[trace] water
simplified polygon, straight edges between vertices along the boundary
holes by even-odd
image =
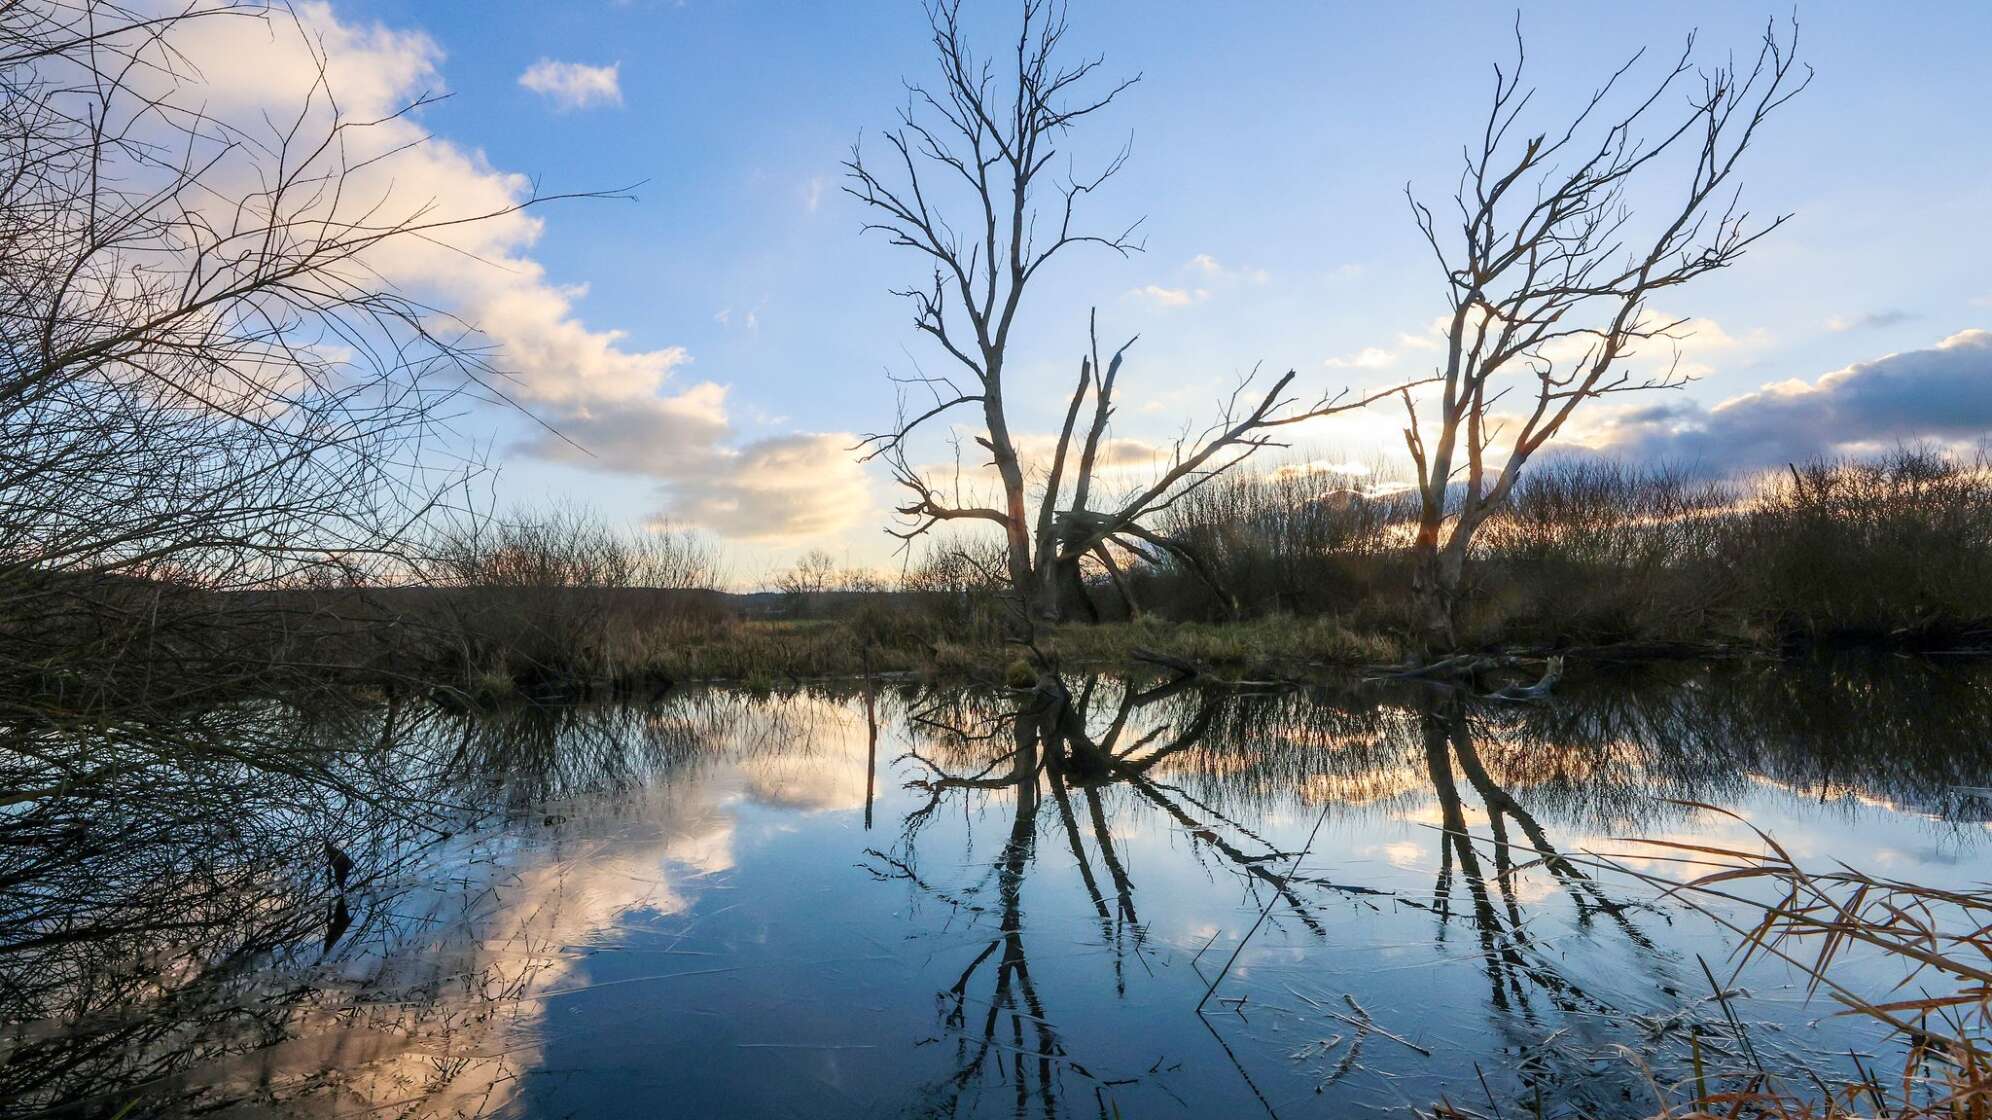
[[[1591,857],[1667,872],[1669,850],[1630,843],[1629,836],[1754,848],[1754,824],[1813,866],[1836,860],[1917,883],[1972,885],[1992,866],[1992,676],[1981,670],[1892,662],[1808,667],[1657,668],[1567,684],[1557,703],[1519,708],[1436,691],[1355,686],[1256,696],[1069,675],[1078,721],[1046,731],[1017,695],[885,685],[770,695],[690,690],[648,707],[525,710],[484,721],[406,706],[329,726],[284,712],[237,713],[232,733],[352,746],[327,773],[288,779],[217,762],[159,801],[160,791],[64,814],[13,809],[0,834],[0,1008],[8,1023],[0,1087],[10,1113],[460,1116],[1398,1116],[1445,1100],[1492,1115],[1644,1116],[1685,1072],[1691,1033],[1712,1067],[1746,1060],[1727,1016],[1746,1023],[1755,1066],[1838,1070],[1850,1048],[1885,1066],[1896,1044],[1807,991],[1796,971],[1760,962],[1729,985],[1734,933]],[[1890,965],[1854,959],[1846,978],[1885,986]]]

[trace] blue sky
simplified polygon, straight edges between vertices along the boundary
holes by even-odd
[[[429,42],[423,83],[453,95],[419,117],[437,140],[557,191],[639,185],[635,201],[578,201],[549,206],[524,254],[568,297],[567,319],[633,353],[674,353],[655,393],[668,397],[711,382],[700,438],[725,449],[758,448],[740,468],[838,484],[775,486],[709,501],[713,477],[618,442],[586,460],[549,454],[516,419],[479,415],[463,424],[491,434],[505,502],[581,499],[613,517],[702,519],[723,538],[742,582],[812,546],[864,563],[886,559],[887,480],[841,474],[826,438],[803,446],[779,442],[803,432],[843,438],[890,422],[894,391],[883,375],[931,360],[888,288],[918,278],[918,262],[857,230],[863,215],[837,188],[850,143],[890,123],[903,77],[929,72],[921,11],[909,2],[799,4],[585,0],[556,4],[336,0],[310,14],[350,30],[388,29]],[[1011,394],[1019,428],[1053,430],[1081,348],[1088,306],[1098,306],[1105,334],[1141,333],[1117,435],[1165,441],[1253,364],[1297,371],[1304,387],[1385,383],[1430,361],[1402,338],[1421,335],[1444,309],[1444,291],[1402,201],[1405,182],[1437,200],[1451,187],[1459,147],[1483,115],[1492,63],[1510,57],[1513,8],[1481,4],[1211,4],[1074,3],[1072,44],[1107,55],[1107,73],[1143,77],[1078,146],[1097,153],[1133,136],[1133,161],[1095,205],[1103,223],[1145,216],[1146,252],[1129,259],[1074,252],[1026,308]],[[1711,324],[1691,357],[1704,376],[1681,398],[1697,411],[1793,378],[1806,382],[1895,353],[1921,352],[1992,320],[1992,271],[1985,268],[1992,157],[1981,70],[1992,5],[1814,3],[1799,10],[1802,56],[1819,71],[1814,86],[1774,121],[1743,176],[1753,210],[1794,212],[1791,224],[1734,268],[1673,296],[1664,310]],[[1765,20],[1789,9],[1725,4],[1524,4],[1521,14],[1544,126],[1640,45],[1668,57],[1696,27],[1705,58],[1752,52]],[[1396,415],[1313,430],[1294,454],[1364,459],[1395,454]],[[541,61],[614,68],[614,95],[579,106],[520,82]],[[1967,347],[1945,385],[1971,402],[1992,398],[1992,348]],[[1000,35],[1015,6],[970,0],[976,26]],[[1881,438],[1922,435],[1913,409]],[[1818,449],[1858,445],[1858,436],[1836,428]],[[1954,442],[1972,436],[1952,421],[1928,429]],[[793,522],[782,515],[808,504],[837,507]],[[557,425],[579,405],[543,410]]]

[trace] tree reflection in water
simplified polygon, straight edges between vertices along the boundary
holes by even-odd
[[[1555,704],[1503,708],[1455,694],[1353,687],[1257,695],[1084,676],[1050,681],[1030,695],[913,687],[766,698],[692,691],[650,708],[519,709],[478,720],[402,705],[336,724],[273,708],[204,713],[215,751],[192,757],[147,754],[145,734],[10,729],[0,842],[0,1112],[116,1113],[143,1085],[147,1111],[189,1111],[252,1103],[313,1116],[380,1107],[415,1116],[531,1111],[519,1090],[544,1060],[543,1001],[587,981],[572,950],[640,902],[660,922],[687,906],[657,869],[733,866],[698,854],[703,825],[743,795],[781,812],[849,814],[852,859],[941,908],[941,919],[894,912],[867,933],[971,939],[931,982],[947,1060],[911,1037],[899,1077],[879,1094],[936,1114],[1167,1112],[1170,1096],[1201,1100],[1213,1053],[1234,1063],[1237,1091],[1275,1109],[1363,1073],[1371,1088],[1483,1054],[1507,1055],[1484,1073],[1498,1098],[1544,1096],[1558,1112],[1623,1113],[1638,1071],[1610,1048],[1625,1042],[1659,1063],[1692,1031],[1719,1047],[1726,1028],[1671,912],[1605,880],[1583,854],[1602,837],[1701,827],[1674,799],[1736,804],[1767,788],[1813,802],[1866,804],[1979,835],[1992,812],[1991,687],[1972,673],[1846,663],[1765,670],[1648,669],[1641,680],[1571,687]],[[1380,1002],[1361,954],[1412,926],[1429,931],[1401,1000]],[[1414,849],[1386,866],[1357,850],[1294,851],[1307,823],[1325,812],[1340,846],[1388,827]],[[1098,1002],[1141,1006],[1164,1053],[1132,1061]],[[1261,911],[1267,922],[1196,1023],[1196,999]],[[621,832],[562,830],[571,811],[616,818]],[[844,720],[842,753],[810,753],[821,723]],[[1082,922],[1090,957],[1075,966],[1063,917]],[[1431,971],[1453,960],[1477,970],[1460,986]],[[906,1000],[906,971],[870,989]]]
[[[1375,703],[1337,711],[1329,740],[1417,728],[1431,792],[1440,806],[1440,871],[1431,900],[1410,899],[1376,887],[1338,882],[1301,870],[1301,853],[1281,850],[1244,823],[1182,787],[1156,777],[1157,768],[1206,742],[1221,711],[1239,699],[1219,692],[1087,680],[1076,690],[1051,677],[1014,711],[973,718],[972,706],[953,699],[913,717],[934,732],[932,748],[906,752],[926,800],[908,814],[898,846],[869,852],[878,878],[903,880],[955,910],[995,925],[988,942],[942,995],[944,1024],[955,1038],[958,1066],[934,1110],[954,1114],[964,1091],[991,1076],[1006,1082],[1020,1114],[1034,1104],[1047,1116],[1064,1112],[1070,1077],[1084,1084],[1089,1103],[1107,1112],[1113,1089],[1153,1075],[1106,1077],[1070,1053],[1031,974],[1022,902],[1024,880],[1036,863],[1043,829],[1058,837],[1097,916],[1101,943],[1110,950],[1116,995],[1126,995],[1127,956],[1141,957],[1145,944],[1135,885],[1120,857],[1107,795],[1117,789],[1132,797],[1124,813],[1157,812],[1188,838],[1192,857],[1233,874],[1252,908],[1285,914],[1316,939],[1327,935],[1317,910],[1327,898],[1378,900],[1430,909],[1439,918],[1439,941],[1455,922],[1468,923],[1479,937],[1494,1008],[1540,1025],[1532,1004],[1538,991],[1563,1013],[1610,1014],[1615,1009],[1560,973],[1552,957],[1535,946],[1513,889],[1518,861],[1507,827],[1511,821],[1525,836],[1523,858],[1548,869],[1576,902],[1581,922],[1603,914],[1635,945],[1651,953],[1653,944],[1597,882],[1556,850],[1542,824],[1491,776],[1474,746],[1466,707],[1458,697],[1417,697],[1408,724]],[[1010,829],[997,858],[965,886],[932,882],[919,871],[918,850],[923,827],[952,797],[1008,797]],[[1384,1031],[1351,1001],[1352,1016],[1330,1008],[1320,1022],[1354,1027],[1355,1035],[1339,1054],[1329,1047],[1323,1088],[1351,1071],[1365,1037]],[[1489,819],[1487,838],[1469,830],[1455,769],[1477,794]],[[1219,1043],[1260,1103],[1273,1108],[1216,1028]],[[1457,912],[1452,901],[1456,879],[1463,879],[1472,906]],[[1392,751],[1360,751],[1362,763],[1378,764]],[[1167,705],[1161,720],[1149,724],[1137,715]],[[1492,877],[1482,869],[1483,844],[1494,866]],[[993,880],[995,905],[980,902]],[[1089,847],[1106,873],[1104,887]],[[1318,1011],[1324,1005],[1293,993]]]
[[[1196,744],[1208,731],[1220,703],[1214,694],[1197,695],[1194,713],[1178,731],[1161,725],[1129,738],[1133,714],[1183,691],[1180,684],[1141,689],[1123,682],[1101,733],[1090,733],[1088,719],[1100,680],[1088,677],[1076,698],[1061,679],[1051,678],[1012,712],[977,713],[977,704],[952,697],[911,717],[930,730],[938,750],[925,753],[917,747],[903,756],[922,770],[911,784],[929,796],[906,816],[899,844],[891,851],[869,850],[879,878],[899,878],[964,913],[986,918],[990,908],[978,901],[993,878],[995,934],[943,994],[945,1026],[957,1037],[958,1069],[934,1107],[936,1112],[955,1112],[962,1092],[992,1072],[1008,1079],[1020,1114],[1035,1101],[1048,1116],[1061,1112],[1066,1073],[1088,1084],[1090,1099],[1106,1114],[1109,1091],[1147,1075],[1107,1077],[1069,1053],[1030,974],[1022,900],[1024,879],[1035,862],[1046,793],[1054,809],[1049,815],[1097,916],[1101,942],[1109,949],[1117,993],[1125,995],[1127,958],[1144,952],[1145,934],[1137,909],[1136,888],[1118,854],[1104,795],[1112,787],[1124,787],[1168,815],[1256,889],[1261,885],[1277,893],[1301,920],[1320,932],[1294,883],[1264,866],[1281,855],[1245,826],[1150,775],[1157,765]],[[979,792],[1010,797],[1009,835],[983,877],[960,888],[930,883],[918,871],[917,850],[922,828],[951,796]],[[1087,850],[1089,842],[1112,890],[1105,890]],[[1003,750],[981,749],[1000,740]],[[1084,824],[1075,801],[1084,801]]]
[[[1781,785],[1825,799],[1847,794],[1926,805],[1953,820],[1982,814],[1984,750],[1961,751],[1974,720],[1991,716],[1985,692],[1938,674],[1879,675],[1825,668],[1810,684],[1827,703],[1896,717],[1843,723],[1787,702],[1802,670],[1747,675],[1710,690],[1699,674],[1641,689],[1608,688],[1535,707],[1489,705],[1457,692],[1418,689],[1250,696],[1121,682],[1049,680],[1012,710],[956,694],[937,699],[911,717],[930,734],[905,755],[919,799],[896,846],[870,851],[875,876],[902,881],[988,929],[988,941],[940,996],[958,1063],[932,1111],[955,1114],[969,1089],[997,1085],[1021,1112],[1110,1111],[1117,1086],[1166,1080],[1167,1068],[1106,1073],[1072,1051],[1058,1025],[1058,1008],[1032,980],[1023,884],[1055,846],[1087,895],[1121,996],[1131,961],[1150,948],[1122,835],[1158,814],[1187,839],[1187,856],[1236,878],[1248,909],[1289,918],[1304,935],[1326,942],[1322,908],[1329,903],[1426,909],[1438,944],[1468,930],[1486,979],[1487,1010],[1519,1059],[1511,1073],[1522,1097],[1548,1093],[1566,1108],[1610,1110],[1645,1092],[1638,1066],[1617,1056],[1621,1039],[1658,1044],[1731,1033],[1722,1010],[1701,998],[1698,965],[1658,943],[1645,927],[1674,920],[1642,892],[1602,882],[1586,856],[1565,851],[1543,809],[1578,841],[1664,826],[1686,814],[1673,800],[1736,799],[1754,782]],[[1253,829],[1253,814],[1310,792],[1319,800],[1433,805],[1436,877],[1429,895],[1319,876]],[[1287,987],[1287,1029],[1341,1040],[1301,1050],[1320,1089],[1355,1070],[1366,1038],[1390,1036],[1406,1060],[1417,1047],[1357,1005]],[[1621,957],[1683,1006],[1666,1016],[1610,987],[1625,976],[1572,974],[1562,945],[1542,943],[1535,932],[1546,899],[1522,897],[1528,876],[1546,875],[1577,931],[1617,941]],[[972,800],[1004,802],[1008,831],[995,859],[969,867],[966,883],[922,874],[919,853],[924,827],[951,803],[968,819]],[[1273,1108],[1234,1051],[1221,1016],[1212,1029],[1253,1095]],[[1913,698],[1922,740],[1907,737],[1897,693]],[[1416,1007],[1391,1009],[1414,1023]]]

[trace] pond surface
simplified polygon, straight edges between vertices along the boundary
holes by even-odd
[[[299,778],[217,762],[181,800],[13,809],[0,827],[0,1097],[11,1114],[391,1116],[1398,1116],[1445,1101],[1489,1115],[1643,1116],[1687,1076],[1691,1035],[1707,1062],[1839,1070],[1851,1051],[1885,1063],[1895,1045],[1769,963],[1729,978],[1735,934],[1595,857],[1669,874],[1672,851],[1633,843],[1635,836],[1755,849],[1761,827],[1809,865],[1843,861],[1889,878],[1962,886],[1992,878],[1992,674],[1895,660],[1879,665],[1642,669],[1624,678],[1574,680],[1548,705],[1499,705],[1457,693],[1362,686],[1255,695],[1069,675],[1064,717],[1023,695],[885,685],[767,695],[692,689],[647,706],[521,710],[485,720],[401,706],[329,727],[267,712],[276,732],[341,750],[339,766]],[[1888,984],[1886,962],[1852,961],[1849,982]],[[223,819],[198,811],[202,789],[237,807]]]

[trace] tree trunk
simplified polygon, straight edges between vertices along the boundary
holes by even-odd
[[[1049,568],[1038,575],[1035,588],[1036,597],[1033,607],[1034,616],[1041,621],[1058,622],[1074,617],[1083,617],[1090,622],[1099,622],[1099,611],[1086,590],[1078,559],[1053,558]]]
[[[1458,646],[1457,618],[1463,570],[1462,558],[1450,548],[1440,549],[1435,528],[1421,533],[1413,548],[1412,629],[1425,654],[1429,656],[1454,652]]]
[[[1085,585],[1079,559],[1056,561],[1056,583],[1057,604],[1061,617],[1083,617],[1088,623],[1099,623],[1100,615]]]
[[[1018,611],[1012,618],[1013,636],[1029,639],[1035,602],[1038,594],[1033,565],[1030,534],[1025,513],[1025,486],[1020,464],[1008,430],[1000,389],[1001,358],[984,349],[989,371],[984,402],[984,415],[988,437],[984,444],[989,451],[1003,487],[1008,568]]]

